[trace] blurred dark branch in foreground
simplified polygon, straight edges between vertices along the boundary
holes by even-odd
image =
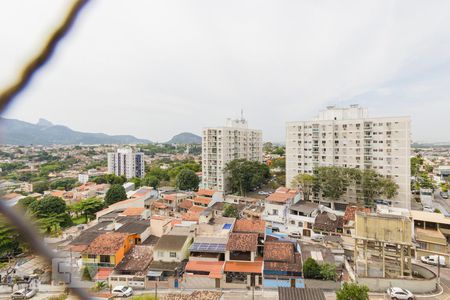
[[[0,92],[0,112],[4,110],[9,103],[13,100],[15,96],[25,89],[37,71],[50,60],[58,44],[70,30],[83,7],[90,1],[88,0],[76,0],[67,15],[58,27],[50,36],[44,47],[23,69],[15,82],[4,90]]]

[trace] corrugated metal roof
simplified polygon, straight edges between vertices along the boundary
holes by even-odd
[[[313,288],[292,288],[278,287],[279,300],[325,300],[325,296],[322,290],[321,289]]]

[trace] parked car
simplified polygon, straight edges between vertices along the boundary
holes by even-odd
[[[391,202],[386,200],[380,199],[378,199],[374,202],[379,205],[383,205],[390,206],[391,204]]]
[[[324,238],[324,235],[320,234],[312,234],[311,239],[314,241],[319,242],[323,242]]]
[[[423,206],[423,211],[430,212],[434,212],[433,208],[430,206]]]
[[[415,299],[415,296],[409,291],[408,290],[397,287],[393,287],[388,289],[387,288],[387,293],[390,298],[396,300],[411,300]]]
[[[26,288],[24,289],[18,290],[12,293],[11,295],[11,299],[29,299],[36,295],[37,293],[37,289],[30,289]]]
[[[421,259],[422,262],[428,264],[433,265],[437,265],[438,263],[438,255],[431,255],[429,256],[422,256]],[[441,266],[446,266],[445,257],[443,256],[439,256],[439,262]]]
[[[270,193],[265,191],[260,191],[259,190],[258,195],[270,195]]]
[[[440,192],[440,196],[444,199],[448,199],[448,193],[442,192]]]
[[[112,290],[112,294],[115,296],[122,297],[128,297],[132,295],[133,295],[133,291],[131,287],[125,286],[117,286]]]
[[[289,237],[297,239],[301,239],[302,236],[301,233],[297,232],[293,232],[289,234]]]

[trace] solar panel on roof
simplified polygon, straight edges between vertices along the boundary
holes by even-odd
[[[223,225],[223,229],[231,229],[232,224],[227,223]]]
[[[225,252],[226,245],[225,244],[209,243],[193,243],[190,248],[189,250],[191,251],[200,252]]]

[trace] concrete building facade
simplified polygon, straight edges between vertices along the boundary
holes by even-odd
[[[142,152],[135,152],[130,148],[120,148],[115,152],[111,152],[107,154],[108,169],[108,173],[113,174],[120,176],[124,175],[128,178],[138,177],[143,178],[145,174],[145,170],[144,155]]]
[[[368,116],[368,110],[357,105],[352,105],[348,108],[338,108],[331,106],[320,112],[318,117],[311,121],[288,122],[286,128],[286,185],[290,186],[293,178],[300,173],[313,173],[315,168],[321,166],[338,166],[363,169],[372,169],[383,175],[390,177],[399,185],[398,195],[391,201],[394,207],[410,208],[410,156],[411,132],[410,117],[379,117],[373,118]],[[345,209],[346,204],[358,201],[356,190],[350,189],[342,199],[331,204],[338,209]],[[312,199],[317,202],[331,203],[326,199],[322,199],[321,195],[317,195]]]
[[[248,128],[248,124],[246,120],[242,118],[237,120],[228,119],[226,125],[222,127],[211,127],[203,129],[202,146],[202,188],[211,189],[221,191],[227,191],[228,189],[226,172],[224,171],[227,163],[236,159],[245,159],[255,161],[262,162],[262,131]]]

